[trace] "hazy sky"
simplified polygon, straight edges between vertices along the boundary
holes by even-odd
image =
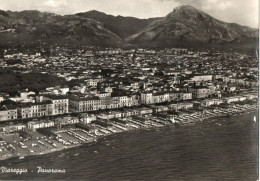
[[[96,10],[104,12],[107,14],[127,16],[131,16],[141,18],[160,17],[164,16],[173,10],[173,8],[180,5],[187,4],[191,5],[209,14],[218,19],[228,22],[234,22],[243,25],[254,27],[258,27],[258,0],[0,0],[0,9],[5,10],[17,11],[26,10],[35,10],[51,12],[63,15],[66,14],[70,14],[92,10]]]

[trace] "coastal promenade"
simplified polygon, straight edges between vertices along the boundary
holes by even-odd
[[[224,105],[205,107],[201,110],[191,108],[186,110],[180,110],[175,113],[171,112],[160,113],[156,114],[152,113],[141,116],[132,116],[120,119],[116,118],[105,120],[99,119],[88,124],[80,123],[59,127],[46,128],[34,131],[22,131],[11,134],[2,134],[0,137],[0,159],[2,160],[14,157],[18,157],[22,160],[25,156],[32,155],[39,155],[79,146],[86,143],[95,142],[100,138],[117,133],[141,129],[153,129],[157,127],[168,126],[183,126],[193,124],[210,118],[224,116],[230,116],[242,114],[256,110],[258,106],[256,103],[237,103],[230,106],[222,106]],[[170,115],[173,119],[168,119],[166,115]]]

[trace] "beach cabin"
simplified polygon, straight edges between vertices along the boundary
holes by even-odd
[[[215,104],[215,101],[210,99],[207,99],[202,101],[202,106],[206,106],[207,107]]]
[[[108,113],[102,113],[102,114],[97,116],[97,118],[104,119],[111,119],[115,117],[115,115],[110,112]]]
[[[186,102],[182,103],[179,104],[182,104],[182,108],[187,109],[192,108],[193,107],[193,103],[191,102]]]
[[[169,105],[169,109],[172,110],[178,111],[180,109],[188,109],[193,107],[193,103],[191,102],[183,102],[185,103],[181,103],[173,104]]]
[[[160,112],[164,112],[168,111],[168,107],[166,106],[158,106],[152,105],[150,106],[154,113]]]
[[[90,115],[86,113],[82,113],[81,115],[80,113],[81,121],[82,121],[87,124],[91,123],[92,121],[96,120],[96,116],[93,114]]]
[[[130,116],[139,114],[139,111],[134,109],[132,110],[124,110],[122,114],[124,118],[125,117],[129,117]]]
[[[121,112],[113,111],[112,110],[112,114],[114,114],[114,118],[121,118],[122,117],[122,113]]]
[[[150,114],[154,111],[150,108],[141,108],[139,111],[139,112],[141,115],[144,114]]]
[[[237,96],[238,100],[241,101],[245,101],[246,100],[246,96]]]
[[[59,117],[55,119],[55,123],[61,125],[65,125],[74,124],[79,122],[79,118],[77,117],[66,116],[62,117]]]
[[[227,97],[229,98],[224,98],[225,102],[229,104],[233,102],[238,102],[239,99],[236,97]]]
[[[219,105],[224,102],[223,101],[222,99],[211,99],[214,101],[214,105]]]

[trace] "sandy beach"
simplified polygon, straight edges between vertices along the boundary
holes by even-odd
[[[90,130],[88,131],[78,128],[63,128],[58,130],[54,127],[51,131],[57,135],[56,138],[43,135],[37,132],[29,132],[30,136],[29,138],[23,137],[17,133],[8,135],[1,135],[1,138],[6,142],[1,144],[0,160],[3,160],[16,157],[22,159],[26,156],[37,155],[41,155],[59,151],[79,146],[83,144],[94,142],[98,141],[99,138],[103,138],[110,135],[121,133],[128,131],[138,130],[143,129],[153,129],[157,127],[167,126],[180,126],[184,125],[195,124],[204,120],[219,117],[237,115],[247,113],[256,110],[257,106],[255,105],[238,105],[228,108],[222,108],[218,107],[213,109],[207,109],[202,113],[198,111],[194,111],[191,113],[186,113],[174,116],[175,121],[171,123],[162,119],[152,116],[148,117],[146,122],[137,121],[130,118],[126,118],[127,122],[127,125],[124,125],[116,123],[111,123],[112,126],[107,128],[97,125],[90,124]]]

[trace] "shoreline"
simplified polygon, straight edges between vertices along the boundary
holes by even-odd
[[[193,125],[199,122],[201,122],[212,119],[226,117],[231,117],[236,116],[249,114],[254,112],[258,113],[258,109],[251,109],[253,110],[248,110],[244,112],[236,112],[235,114],[229,115],[222,115],[212,116],[202,117],[198,120],[195,121],[193,120],[188,121],[181,124],[177,123],[173,124],[168,124],[158,127],[155,126],[151,127],[142,127],[137,129],[133,129],[125,131],[113,133],[103,136],[101,136],[95,140],[93,139],[86,142],[81,143],[73,145],[65,146],[54,149],[46,150],[42,152],[33,154],[29,154],[13,155],[9,157],[5,158],[0,158],[0,162],[1,161],[12,159],[22,159],[32,156],[45,155],[50,154],[56,152],[60,152],[60,151],[69,149],[85,145],[90,144],[92,144],[96,142],[99,142],[108,138],[112,136],[114,136],[126,133],[126,132],[129,133],[139,131],[153,130],[155,129],[168,127],[185,126]]]

